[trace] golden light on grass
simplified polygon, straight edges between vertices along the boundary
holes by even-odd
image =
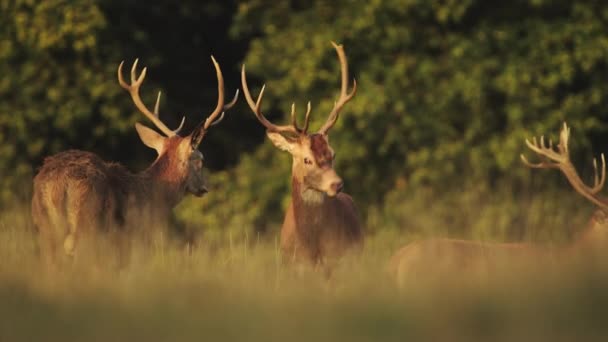
[[[603,337],[608,311],[608,259],[603,251],[593,257],[536,268],[505,264],[499,269],[473,274],[445,272],[439,279],[411,278],[399,287],[387,270],[388,258],[397,246],[396,240],[407,240],[408,236],[382,231],[371,236],[362,255],[342,261],[329,280],[309,269],[282,263],[273,238],[227,244],[209,245],[204,240],[190,250],[160,234],[149,237],[147,242],[133,243],[128,263],[116,268],[114,249],[99,242],[95,252],[55,271],[48,271],[37,258],[33,232],[29,228],[28,210],[24,209],[3,217],[0,237],[0,340],[187,340],[312,341],[364,341],[432,338],[442,340],[483,340],[494,339],[550,341],[557,337],[562,340],[591,339]],[[433,260],[428,260],[427,269],[433,271]]]

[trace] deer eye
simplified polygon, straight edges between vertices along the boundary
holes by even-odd
[[[312,161],[310,159],[306,158],[304,158],[304,163],[307,165],[312,165]]]
[[[198,169],[202,168],[202,160],[198,159],[194,159],[196,160],[191,160],[191,164],[196,168]]]

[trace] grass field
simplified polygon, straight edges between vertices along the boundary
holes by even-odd
[[[0,221],[0,341],[231,341],[421,341],[497,341],[605,341],[608,336],[608,253],[548,267],[519,269],[506,267],[483,277],[469,279],[458,274],[447,275],[440,281],[419,282],[412,279],[400,288],[387,271],[387,261],[400,245],[415,237],[403,230],[370,228],[364,251],[360,256],[343,260],[329,280],[312,271],[282,262],[274,235],[258,239],[241,239],[232,243],[208,243],[203,241],[189,252],[157,235],[150,244],[134,246],[129,264],[119,270],[110,265],[113,253],[101,245],[95,268],[89,260],[81,260],[54,272],[48,272],[38,259],[27,208],[4,212]],[[556,213],[563,227],[583,220],[574,216],[566,222]],[[419,203],[403,208],[404,212],[418,210]],[[474,215],[490,215],[482,207]],[[425,216],[411,223],[420,225]],[[432,269],[434,260],[428,260],[428,268]]]

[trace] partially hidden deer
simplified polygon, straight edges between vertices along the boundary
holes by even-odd
[[[569,157],[568,143],[570,131],[565,122],[556,149],[550,140],[547,144],[543,138],[526,140],[526,146],[544,160],[538,163],[530,163],[522,153],[521,159],[527,167],[543,169],[559,169],[577,192],[600,208],[593,215],[580,237],[567,246],[555,247],[545,247],[529,243],[496,243],[455,239],[429,239],[413,242],[398,250],[391,259],[389,266],[390,272],[401,282],[426,274],[438,275],[443,272],[453,274],[449,271],[475,271],[488,272],[500,266],[507,266],[515,264],[535,264],[552,261],[558,259],[595,251],[597,246],[602,246],[608,236],[608,223],[607,219],[608,199],[600,197],[598,193],[605,184],[606,176],[605,157],[601,155],[601,170],[598,174],[597,160],[593,162],[595,173],[593,186],[587,186],[579,176]]]
[[[291,108],[291,125],[276,125],[268,121],[261,111],[262,100],[265,86],[263,86],[256,102],[251,95],[247,84],[244,64],[241,72],[243,92],[249,106],[259,121],[266,129],[267,138],[280,150],[290,153],[292,157],[291,200],[285,216],[281,231],[281,251],[288,260],[306,260],[315,265],[324,265],[329,258],[335,260],[350,250],[361,248],[363,241],[362,226],[354,202],[350,196],[342,192],[344,183],[333,167],[335,153],[329,144],[328,133],[336,122],[343,107],[356,94],[356,80],[353,84],[352,91],[348,92],[349,85],[348,76],[348,65],[343,46],[332,43],[337,52],[341,67],[341,90],[340,95],[323,126],[315,133],[308,133],[311,108],[309,101],[303,126],[299,127],[296,121],[295,104]]]
[[[136,107],[162,134],[139,123],[134,126],[143,144],[157,151],[158,155],[155,161],[142,172],[132,173],[120,164],[105,161],[93,153],[79,150],[68,150],[46,158],[34,179],[33,194],[31,209],[33,221],[38,231],[41,256],[51,263],[63,255],[74,256],[79,241],[82,237],[105,231],[133,231],[154,224],[161,224],[167,221],[173,207],[179,203],[186,194],[201,196],[207,192],[206,179],[202,172],[203,156],[198,147],[210,128],[222,121],[225,111],[234,105],[238,97],[238,89],[231,103],[224,104],[224,82],[219,64],[211,57],[217,74],[218,98],[216,107],[208,117],[197,125],[189,135],[180,136],[179,132],[184,125],[185,116],[176,130],[170,130],[159,118],[160,91],[153,111],[149,110],[140,97],[139,91],[146,75],[146,67],[137,75],[137,60],[132,64],[130,85],[123,78],[122,68],[124,62],[120,63],[117,71],[119,84],[128,91]]]

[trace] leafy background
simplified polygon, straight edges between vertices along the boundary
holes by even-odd
[[[187,116],[186,132],[210,112],[216,97],[216,82],[209,57],[212,53],[222,65],[229,93],[239,86],[240,65],[245,62],[254,92],[267,83],[265,110],[273,121],[284,122],[292,100],[302,112],[309,98],[313,105],[313,128],[323,123],[339,90],[339,67],[330,40],[344,44],[353,74],[360,88],[331,133],[331,142],[338,155],[336,169],[345,178],[347,191],[353,195],[371,232],[382,229],[422,230],[418,221],[450,234],[540,239],[545,235],[528,230],[539,218],[528,213],[532,203],[547,220],[563,221],[569,218],[559,208],[582,206],[566,201],[559,190],[568,188],[557,172],[528,171],[519,161],[524,138],[545,133],[555,138],[563,120],[572,126],[573,157],[586,177],[591,173],[591,157],[605,150],[608,116],[608,4],[602,1],[565,1],[519,0],[501,4],[479,0],[293,1],[280,0],[151,2],[106,0],[0,0],[0,202],[6,209],[31,197],[31,179],[45,156],[70,148],[92,150],[106,159],[119,161],[133,170],[142,170],[154,159],[154,153],[139,142],[133,128],[134,121],[145,121],[116,82],[116,67],[122,59],[128,64],[136,57],[149,68],[143,94],[149,104],[158,89],[164,93],[160,116],[173,128],[183,114]],[[201,144],[213,189],[204,199],[188,198],[175,211],[179,223],[210,238],[272,236],[280,224],[289,193],[290,158],[265,141],[263,129],[242,100],[221,125],[215,127]],[[476,215],[455,215],[460,207],[477,209]]]

